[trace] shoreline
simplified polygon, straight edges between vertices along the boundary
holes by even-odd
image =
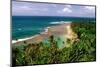
[[[17,42],[24,41],[35,37],[39,35],[39,34],[35,35],[30,37],[22,38],[16,40],[12,40],[12,44],[16,43]]]
[[[17,40],[12,40],[12,44],[16,44],[17,45],[17,44],[23,44],[24,41],[27,41],[28,42],[31,43],[32,41],[34,41],[34,40],[38,42],[40,42],[42,39],[49,37],[50,35],[52,35],[52,33],[54,33],[54,32],[52,32],[54,29],[55,33],[60,33],[60,34],[63,33],[64,31],[62,32],[62,30],[60,30],[60,28],[64,28],[66,26],[72,23],[71,22],[65,22],[61,24],[59,24],[55,26],[46,27],[44,30],[44,31],[39,33],[39,34],[34,35],[30,37],[22,38],[21,39],[17,39]],[[38,39],[39,41],[37,41]],[[59,29],[58,28],[59,28]],[[50,30],[49,30],[50,29]],[[58,29],[58,30],[57,29]],[[57,31],[57,32],[56,32]],[[39,40],[40,39],[40,40]],[[35,43],[35,42],[34,43]]]
[[[18,40],[12,40],[12,44],[14,44],[18,42],[25,41],[31,39],[32,39],[41,35],[46,34],[47,34],[48,30],[50,27],[46,27],[43,32],[40,32],[40,33],[29,37],[17,39]]]

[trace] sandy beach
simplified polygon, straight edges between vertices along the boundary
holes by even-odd
[[[50,37],[52,35],[68,35],[66,34],[70,33],[71,29],[71,23],[64,23],[59,25],[47,27],[45,30],[46,31],[41,32],[41,33],[31,37],[22,39],[14,40],[12,42],[13,45],[22,45],[26,43],[28,44],[33,43],[38,43],[42,41],[43,41],[43,39]]]

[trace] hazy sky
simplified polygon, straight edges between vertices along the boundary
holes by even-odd
[[[73,5],[69,5],[65,4],[67,5],[58,4],[54,4],[40,3],[26,2],[20,2],[12,1],[12,15],[15,16],[66,16],[81,17],[95,17],[95,7],[93,6],[87,6]]]

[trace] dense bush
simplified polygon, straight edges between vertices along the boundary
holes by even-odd
[[[75,32],[76,33],[77,33],[79,41],[74,42],[71,47],[66,47],[62,49],[59,49],[57,46],[57,44],[55,40],[54,42],[54,38],[52,35],[49,39],[51,47],[50,45],[50,47],[44,46],[44,44],[42,42],[38,44],[29,44],[25,46],[23,45],[14,47],[13,50],[12,54],[13,56],[13,65],[30,65],[43,64],[47,64],[62,63],[77,62],[93,61],[97,60],[96,59],[96,24],[94,23],[72,23],[72,27]]]

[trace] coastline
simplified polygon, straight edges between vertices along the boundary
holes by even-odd
[[[70,22],[64,22],[60,24],[54,26],[46,27],[43,32],[40,32],[40,34],[37,34],[33,36],[29,37],[16,40],[12,40],[12,44],[16,45],[20,44],[24,44],[25,42],[30,43],[36,43],[40,42],[44,39],[47,38],[53,34],[67,34],[67,31],[64,30],[66,30],[66,26],[70,25],[72,23]]]
[[[24,41],[35,37],[39,35],[34,35],[34,36],[23,38],[15,40],[12,40],[12,44],[16,43],[17,42]]]

